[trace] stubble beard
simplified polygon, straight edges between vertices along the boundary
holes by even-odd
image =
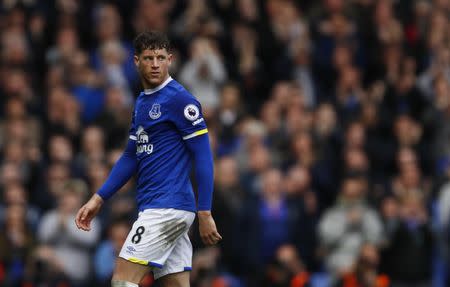
[[[155,78],[151,76],[151,73],[147,73],[142,75],[142,79],[146,86],[147,86],[150,88],[154,88],[160,85],[163,81],[163,77],[159,76],[158,78]]]

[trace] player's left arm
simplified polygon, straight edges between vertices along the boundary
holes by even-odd
[[[213,158],[209,141],[208,132],[202,113],[200,103],[191,95],[186,91],[182,91],[175,97],[171,107],[171,119],[181,134],[187,148],[191,154],[195,163],[195,175],[198,186],[198,212],[200,236],[205,244],[214,244],[221,240],[221,237],[217,230],[214,220],[211,214],[214,175]]]
[[[195,174],[198,187],[198,209],[199,229],[200,235],[204,243],[210,245],[215,244],[222,239],[221,235],[217,231],[216,225],[211,213],[211,207],[213,188],[213,180],[214,176],[213,165],[213,159],[209,141],[208,134],[205,134],[186,140],[186,144],[194,159],[195,163]]]

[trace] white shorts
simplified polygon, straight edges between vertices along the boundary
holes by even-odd
[[[152,267],[152,269],[155,279],[157,279],[168,274],[192,270],[192,246],[188,236],[189,229],[193,222],[195,217],[195,213],[183,210],[169,209],[148,209],[139,213],[139,217],[134,223],[132,228],[118,256],[131,262]]]

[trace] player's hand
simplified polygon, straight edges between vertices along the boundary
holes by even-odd
[[[222,238],[222,236],[218,233],[215,222],[212,216],[210,211],[200,211],[198,212],[199,224],[199,228],[200,236],[204,244],[209,245],[213,245],[219,242]]]
[[[88,202],[80,208],[75,218],[75,222],[77,227],[85,231],[89,231],[91,228],[91,222],[92,220],[96,215],[99,211],[103,203],[103,199],[98,195],[94,194]]]

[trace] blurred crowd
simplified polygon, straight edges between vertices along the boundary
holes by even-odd
[[[449,287],[450,252],[450,0],[114,0],[0,0],[0,286],[56,286],[60,287],[109,286],[115,258],[137,213],[134,198],[134,182],[130,181],[105,205],[88,233],[78,230],[74,223],[75,213],[84,201],[101,186],[126,143],[134,100],[141,88],[133,60],[132,38],[144,29],[166,31],[174,45],[171,75],[189,89],[201,102],[215,156],[215,186],[213,213],[223,240],[219,246],[205,248],[194,227],[191,233],[194,249],[192,287],[307,287]],[[156,286],[150,274],[141,286]]]

